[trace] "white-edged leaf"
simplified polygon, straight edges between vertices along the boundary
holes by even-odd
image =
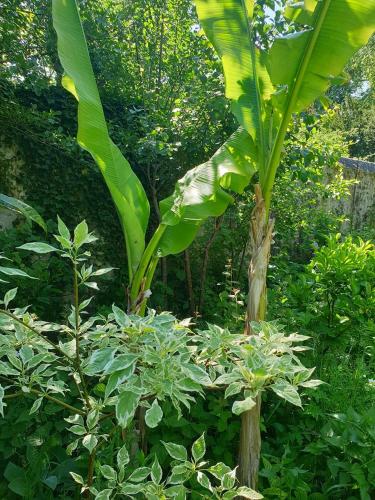
[[[9,304],[15,297],[17,293],[18,288],[14,288],[9,290],[5,293],[4,299],[4,303],[6,309],[7,308]]]
[[[154,483],[159,484],[160,484],[162,477],[162,470],[160,465],[156,456],[155,457],[155,458],[151,468],[151,477]]]
[[[279,397],[280,397],[286,400],[294,405],[301,407],[302,406],[301,401],[297,388],[285,380],[280,380],[269,386]]]
[[[123,370],[129,367],[133,364],[135,363],[138,358],[137,354],[127,353],[125,354],[121,354],[117,356],[111,361],[108,363],[105,369],[104,374],[111,374],[115,372]]]
[[[12,211],[19,213],[26,217],[26,219],[30,220],[36,223],[47,233],[47,227],[45,222],[41,216],[34,208],[23,202],[15,198],[8,196],[4,194],[0,194],[0,206]]]
[[[95,496],[95,500],[111,500],[112,496],[113,489],[105,489],[101,491]]]
[[[124,327],[128,327],[131,323],[131,322],[127,314],[121,309],[115,305],[113,303],[112,308],[112,310],[114,314],[115,320],[118,324],[119,326]]]
[[[113,347],[106,347],[104,348],[98,349],[93,352],[87,362],[83,370],[87,375],[95,375],[100,373],[105,370],[108,365],[113,361],[117,348]]]
[[[186,461],[187,459],[187,451],[185,447],[171,442],[166,442],[162,441],[162,443],[166,449],[169,455],[173,458],[180,461]]]
[[[39,397],[41,398],[36,399],[33,404],[29,412],[29,416],[30,415],[37,412],[39,409],[43,400],[43,397]]]
[[[117,464],[119,468],[119,469],[123,468],[129,463],[130,459],[129,454],[127,450],[126,445],[123,445],[119,450],[117,453]]]
[[[206,450],[205,439],[204,433],[193,443],[192,448],[192,455],[195,461],[197,462],[201,459],[202,459],[205,454]]]
[[[40,254],[44,254],[58,251],[58,249],[54,247],[53,246],[43,242],[30,242],[17,247],[18,249],[31,251]]]
[[[161,408],[158,403],[158,399],[155,399],[152,404],[150,408],[146,411],[145,416],[145,421],[147,426],[151,428],[156,428],[159,423],[162,419],[163,415],[163,412]]]
[[[210,491],[212,491],[212,486],[210,481],[207,475],[201,471],[198,471],[197,474],[197,480],[199,484]]]
[[[242,497],[245,498],[252,500],[261,500],[264,498],[263,495],[248,487],[244,486],[241,487],[237,489],[237,494]]]
[[[83,446],[89,451],[90,455],[94,449],[97,445],[98,444],[98,440],[96,436],[92,434],[87,434],[82,440],[82,442]]]
[[[65,239],[69,241],[70,239],[70,232],[69,230],[61,218],[57,214],[58,228],[59,234]]]
[[[307,388],[314,388],[326,383],[324,381],[317,379],[312,379],[301,383],[298,385]]]
[[[125,369],[111,374],[106,385],[105,392],[105,398],[108,398],[117,387],[119,386],[133,374],[134,370],[134,365],[131,365],[131,366]]]
[[[104,478],[108,479],[109,480],[116,480],[117,476],[115,469],[108,465],[101,465],[100,467],[100,471]]]
[[[84,220],[78,224],[74,230],[74,244],[76,248],[78,248],[84,244],[88,236],[88,228],[87,224],[85,220]]]
[[[2,266],[0,266],[0,272],[9,276],[13,276],[26,277],[32,279],[39,279],[29,275],[25,272],[21,270],[15,268],[11,268]]]
[[[3,402],[4,394],[4,389],[0,384],[0,414],[3,418],[4,416],[4,407],[7,405]]]
[[[128,480],[134,482],[140,482],[147,478],[151,472],[151,468],[147,467],[141,467],[137,469],[129,476]]]
[[[205,370],[199,366],[191,364],[188,365],[184,365],[183,364],[182,369],[186,376],[187,376],[197,383],[198,383],[204,386],[208,386],[212,385],[212,382],[209,376]]]
[[[239,415],[244,412],[250,410],[254,407],[255,407],[256,403],[252,397],[248,397],[243,400],[237,401],[234,402],[232,408],[232,412],[237,415]]]
[[[140,395],[133,392],[127,391],[123,391],[119,396],[116,405],[116,416],[118,423],[122,428],[126,428],[130,423],[133,419],[140,400]]]
[[[108,273],[116,269],[117,268],[111,267],[107,268],[105,268],[99,269],[93,272],[92,275],[93,276],[100,276]]]
[[[84,485],[84,481],[81,475],[78,474],[73,472],[70,472],[70,474],[75,482],[79,484]]]

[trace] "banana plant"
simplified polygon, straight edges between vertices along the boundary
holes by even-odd
[[[276,39],[269,52],[257,46],[254,25],[254,0],[195,0],[200,23],[222,61],[227,95],[240,127],[207,162],[192,169],[178,182],[172,195],[160,203],[161,223],[146,245],[145,238],[149,216],[149,205],[144,189],[125,158],[110,138],[85,39],[76,0],[52,0],[54,26],[57,33],[59,57],[65,72],[62,85],[78,100],[78,143],[91,154],[98,165],[110,191],[122,224],[126,245],[130,284],[130,309],[142,313],[159,257],[179,253],[189,246],[203,222],[209,217],[221,215],[233,200],[233,193],[241,193],[258,171],[259,183],[255,189],[256,205],[251,218],[252,257],[249,266],[249,289],[247,333],[252,333],[250,323],[264,318],[266,310],[266,279],[274,222],[270,216],[272,191],[285,137],[292,115],[305,109],[327,90],[333,78],[340,74],[351,55],[368,41],[375,28],[375,0],[315,0],[293,1],[283,15],[296,27],[293,33]],[[259,426],[260,402],[258,398],[256,407],[242,415],[239,476],[242,483],[252,487],[256,486],[261,443]]]
[[[221,215],[233,200],[232,193],[242,193],[256,171],[254,143],[246,130],[240,128],[231,136],[207,162],[192,169],[178,182],[172,195],[160,203],[161,223],[146,246],[145,240],[150,211],[147,197],[140,181],[125,158],[110,137],[92,67],[76,0],[52,0],[53,23],[57,34],[58,54],[64,70],[63,85],[78,101],[78,143],[92,155],[102,173],[116,207],[123,230],[126,246],[129,275],[130,303],[130,310],[144,311],[147,295],[159,258],[167,255],[179,253],[190,245],[202,223],[209,217]]]
[[[266,278],[272,240],[274,222],[270,216],[272,191],[288,126],[293,114],[303,111],[328,89],[333,79],[341,74],[346,63],[353,53],[366,43],[375,30],[375,0],[307,0],[290,2],[283,15],[293,28],[290,33],[275,40],[269,51],[263,50],[256,43],[254,11],[256,7],[254,0],[195,0],[199,19],[203,29],[215,48],[222,62],[225,77],[226,95],[231,102],[232,111],[240,124],[253,140],[252,157],[259,174],[259,184],[255,188],[256,204],[251,219],[250,230],[252,253],[248,274],[249,288],[247,318],[247,333],[252,334],[250,322],[264,319],[266,312]],[[256,488],[261,442],[259,421],[260,417],[260,397],[256,406],[242,415],[239,460],[239,478],[241,483]]]

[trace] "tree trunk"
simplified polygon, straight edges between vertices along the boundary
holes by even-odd
[[[272,236],[274,221],[268,218],[260,186],[256,184],[255,189],[256,204],[251,215],[250,231],[251,255],[248,271],[248,282],[249,288],[245,334],[252,335],[251,321],[265,320],[267,303],[266,286],[266,279],[272,241]],[[260,420],[261,399],[258,395],[256,402],[256,406],[251,410],[242,414],[241,422],[238,477],[240,484],[256,489],[258,478],[261,445]]]

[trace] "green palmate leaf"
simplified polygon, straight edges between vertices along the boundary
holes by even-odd
[[[157,399],[155,399],[152,404],[150,408],[146,411],[145,416],[145,421],[148,427],[153,428],[157,427],[163,416],[163,412],[161,408],[158,403]]]
[[[145,233],[149,216],[149,204],[143,187],[119,149],[112,141],[109,135],[100,98],[91,64],[84,34],[75,0],[53,0],[52,4],[53,14],[53,22],[58,38],[58,52],[65,74],[63,81],[64,87],[75,96],[78,102],[78,132],[77,139],[80,145],[91,154],[100,168],[118,211],[125,237],[127,250],[130,276],[132,276],[138,265],[144,249]]]
[[[256,170],[254,159],[256,154],[253,141],[247,132],[239,128],[214,155],[211,159],[187,172],[183,178],[178,181],[174,192],[171,196],[160,203],[160,208],[162,216],[162,224],[164,231],[157,247],[160,255],[176,254],[184,250],[190,245],[202,223],[209,217],[216,217],[224,213],[229,204],[233,202],[233,197],[228,191],[242,193],[244,189],[249,183]]]
[[[3,194],[0,194],[0,206],[9,210],[14,211],[23,215],[29,220],[34,222],[44,229],[44,231],[47,231],[47,227],[45,222],[38,212],[30,206],[23,202],[12,197],[7,196]]]

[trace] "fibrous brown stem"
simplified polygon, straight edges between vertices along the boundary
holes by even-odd
[[[248,271],[248,282],[249,288],[245,334],[250,335],[254,334],[250,322],[265,320],[267,299],[266,294],[266,279],[272,241],[272,236],[274,221],[268,218],[265,205],[260,186],[256,184],[255,189],[256,204],[252,213],[250,227],[251,255]],[[241,484],[256,489],[258,478],[261,445],[260,422],[261,399],[259,394],[256,400],[256,406],[251,410],[242,414],[241,423],[238,478]]]

